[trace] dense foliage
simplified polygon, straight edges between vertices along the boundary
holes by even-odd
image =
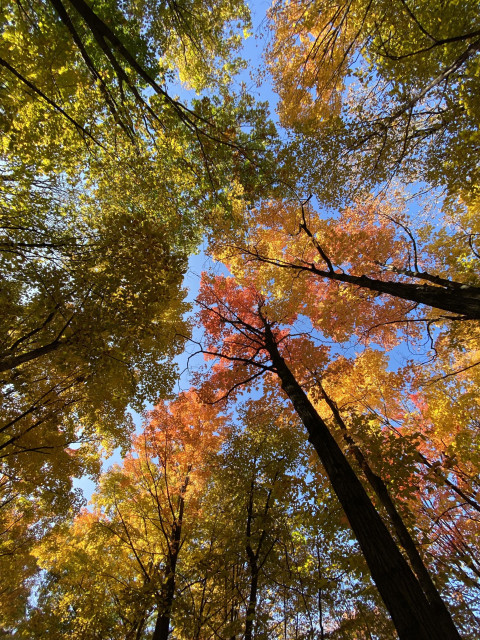
[[[480,623],[478,524],[480,511],[479,244],[480,5],[476,0],[433,2],[422,0],[274,1],[261,25],[268,46],[253,72],[277,94],[278,132],[271,122],[267,103],[257,103],[246,87],[242,45],[251,28],[248,6],[240,0],[145,1],[17,0],[2,3],[0,53],[1,136],[0,193],[0,634],[2,638],[203,640],[326,639],[474,640]],[[196,304],[187,304],[184,283],[189,258],[202,244],[213,268],[202,276]],[[88,506],[73,480],[86,476],[98,482]],[[179,392],[177,362],[188,352],[188,390]],[[129,410],[141,412],[153,405],[135,431]],[[116,449],[119,462],[107,469],[101,463]]]

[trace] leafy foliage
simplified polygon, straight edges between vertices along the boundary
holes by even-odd
[[[305,136],[304,154],[310,155],[316,145],[325,155],[323,159],[332,175],[363,186],[383,181],[399,171],[409,183],[419,179],[446,186],[451,193],[476,193],[478,178],[475,156],[478,151],[478,109],[471,103],[478,88],[479,38],[478,5],[476,1],[464,3],[460,12],[455,0],[441,5],[424,2],[409,3],[399,0],[392,3],[381,0],[330,3],[320,0],[311,3],[295,2],[275,2],[270,14],[273,37],[269,55],[269,64],[281,101],[279,109],[285,125]],[[344,166],[335,166],[335,158],[340,152]],[[307,168],[302,156],[298,156],[302,168]]]
[[[238,55],[251,27],[248,8],[241,0],[128,1],[36,0],[3,3],[0,49],[2,158],[0,171],[0,376],[3,396],[0,414],[0,625],[5,637],[152,640],[387,638],[441,640],[477,637],[480,566],[476,551],[479,512],[478,399],[480,292],[478,273],[478,67],[480,43],[477,1],[455,2],[281,0],[272,4],[265,23],[270,38],[262,74],[271,78],[278,96],[279,138],[268,118],[268,105],[255,103],[245,84],[234,85],[235,74],[246,67]],[[203,241],[218,264],[202,277],[194,320],[182,285],[189,257]],[[189,340],[192,389],[171,394],[178,375],[175,362]],[[83,475],[99,480],[88,509],[72,482]],[[135,433],[128,409],[142,410],[148,402],[155,406]],[[121,461],[105,471],[100,458],[120,446]]]

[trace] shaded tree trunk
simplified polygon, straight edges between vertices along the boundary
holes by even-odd
[[[306,224],[303,206],[302,207],[303,221],[300,225],[300,229],[308,236],[327,268],[322,270],[316,264],[304,265],[289,265],[295,268],[304,269],[325,278],[351,284],[377,292],[386,294],[420,304],[444,310],[461,316],[465,319],[480,319],[480,287],[476,287],[418,270],[415,241],[411,238],[414,243],[415,259],[415,270],[392,268],[392,272],[421,281],[421,284],[378,280],[364,275],[358,276],[335,271],[332,263]]]
[[[169,560],[168,571],[168,578],[161,592],[161,600],[160,605],[161,611],[158,615],[152,640],[167,640],[170,632],[170,624],[171,612],[175,591],[175,572],[177,556],[172,554]]]
[[[252,545],[252,527],[255,516],[254,507],[255,479],[251,480],[249,499],[247,510],[246,541],[246,553],[250,569],[250,588],[249,597],[246,614],[246,618],[244,640],[252,640],[256,615],[257,597],[260,572],[274,546],[275,541],[265,552],[261,560],[262,551],[267,534],[267,530],[263,526],[255,551]],[[263,511],[263,517],[266,517],[270,508],[270,502],[272,498],[273,487],[268,491]],[[278,474],[278,470],[274,477],[273,484],[275,484]]]
[[[349,434],[347,427],[335,403],[328,395],[320,383],[320,389],[325,400],[332,411],[335,419],[342,432],[344,439],[373,490],[390,518],[399,541],[404,549],[412,567],[422,588],[442,626],[453,633],[455,629],[451,616],[434,583],[418,551],[416,545],[394,503],[382,478],[373,471],[361,450]]]
[[[379,293],[388,295],[449,312],[468,319],[480,319],[480,288],[449,281],[439,285],[408,283],[392,281],[384,281],[364,276],[357,276],[348,274],[325,271],[312,267],[311,272],[325,278],[358,286]]]
[[[397,630],[400,640],[459,640],[460,636],[455,628],[446,630],[438,619],[433,608],[427,599],[419,583],[379,515],[352,468],[323,420],[319,415],[281,356],[270,326],[264,318],[265,336],[265,347],[269,353],[274,368],[281,381],[282,387],[308,431],[310,441],[316,450],[358,541],[375,583]]]
[[[254,490],[254,481],[252,480],[250,488],[250,492],[247,513],[247,519],[246,534],[247,538],[246,549],[246,553],[250,569],[250,590],[246,616],[244,640],[252,640],[253,634],[253,630],[256,612],[258,581],[259,572],[258,559],[259,554],[265,531],[263,530],[256,553],[252,548],[251,543],[253,512]]]
[[[173,523],[172,528],[172,534],[165,572],[165,581],[160,593],[159,613],[157,618],[152,640],[167,640],[170,632],[170,626],[171,614],[175,593],[176,567],[179,553],[184,509],[184,498],[190,478],[187,475],[179,499],[178,516]]]
[[[258,582],[258,568],[254,558],[250,563],[251,575],[249,599],[246,614],[246,618],[244,640],[252,640],[253,636],[253,631],[256,613]]]
[[[320,586],[318,589],[318,612],[319,618],[320,636],[319,640],[325,640],[323,620],[323,601],[322,592],[323,590]],[[316,544],[317,560],[317,569],[319,581],[323,580],[322,579],[322,569],[320,555],[320,551],[318,545],[318,539]]]
[[[238,604],[235,596],[234,595],[237,589],[238,585],[238,567],[234,564],[232,567],[231,592],[232,596],[226,603],[226,611],[227,611],[225,619],[227,621],[229,620],[232,627],[233,628],[238,617]],[[236,640],[236,633],[234,633],[230,636],[229,640]],[[226,588],[226,593],[228,593],[228,588]]]
[[[14,356],[12,355],[8,356],[8,355],[0,359],[0,372],[11,370],[25,363],[29,362],[42,356],[57,350],[66,345],[68,345],[68,340],[56,339],[50,343],[34,349],[28,352]]]
[[[349,284],[381,294],[385,294],[412,302],[416,304],[421,304],[455,314],[461,319],[480,319],[480,287],[476,287],[423,272],[404,269],[395,271],[400,275],[419,280],[421,283],[411,282],[387,281],[369,277],[365,275],[355,275],[336,271],[329,259],[320,247],[315,245],[327,267],[323,269],[314,264],[287,262],[268,258],[257,251],[243,249],[247,254],[253,256],[261,262],[272,264],[281,268],[313,274],[318,277],[338,282]]]

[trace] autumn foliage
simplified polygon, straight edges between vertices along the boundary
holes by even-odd
[[[129,1],[35,0],[4,3],[0,10],[1,137],[0,196],[0,637],[21,639],[124,640],[391,640],[477,640],[479,626],[480,386],[479,100],[480,28],[478,0],[414,3],[409,0],[277,0],[254,29],[265,38],[263,57],[245,63],[253,4],[237,0]],[[87,477],[96,485],[89,503],[81,493]],[[202,275],[189,260],[201,248]]]

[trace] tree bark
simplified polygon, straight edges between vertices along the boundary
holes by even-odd
[[[320,586],[318,589],[318,608],[319,618],[320,636],[319,640],[325,640],[323,620],[323,603],[322,592],[323,590]],[[320,557],[320,553],[318,545],[318,540],[316,544],[317,558],[317,569],[318,573],[319,581],[322,580],[322,570]]]
[[[321,392],[343,434],[344,439],[369,483],[388,515],[394,528],[396,535],[406,554],[422,588],[442,626],[452,634],[452,639],[456,630],[449,612],[436,587],[418,551],[416,545],[394,503],[382,478],[373,471],[360,448],[356,444],[350,435],[337,406],[320,385]]]
[[[175,590],[175,573],[176,557],[172,555],[169,562],[169,574],[165,586],[162,590],[160,608],[160,612],[157,618],[154,633],[151,640],[167,640],[170,632],[170,626],[171,612]]]
[[[374,291],[457,314],[464,319],[480,319],[480,287],[472,286],[418,270],[417,262],[415,256],[415,270],[392,268],[392,272],[415,279],[420,280],[422,284],[408,282],[386,281],[371,278],[364,275],[358,276],[335,271],[331,261],[306,224],[304,212],[302,205],[303,222],[300,226],[310,239],[328,269],[321,269],[315,264],[293,264],[282,263],[280,266],[309,271],[321,277],[354,285]],[[475,45],[478,49],[478,40]]]
[[[22,364],[26,363],[52,352],[68,344],[68,340],[62,340],[56,339],[50,343],[34,349],[28,352],[14,356],[6,356],[0,360],[0,372],[10,370],[15,368]]]
[[[245,631],[244,640],[252,640],[253,636],[253,630],[256,613],[257,596],[258,586],[258,568],[255,563],[250,562],[251,574],[249,599],[246,614]]]
[[[246,541],[246,553],[250,569],[250,590],[246,616],[244,640],[252,640],[253,634],[253,630],[256,612],[259,570],[258,563],[258,559],[265,531],[263,531],[256,551],[255,553],[251,545],[252,524],[253,520],[254,484],[253,478],[250,487],[250,492],[247,512]],[[267,510],[268,508],[268,500],[267,502]]]
[[[453,313],[466,319],[480,319],[480,288],[451,282],[449,286],[436,286],[429,284],[420,284],[377,280],[364,275],[360,276],[319,270],[312,267],[311,272],[325,278],[358,286],[375,292],[392,296],[416,303]]]
[[[408,271],[398,272],[402,275],[421,280],[422,284],[412,282],[386,281],[364,275],[355,275],[336,271],[327,256],[322,252],[323,259],[327,262],[328,269],[321,269],[315,263],[308,264],[283,262],[268,258],[255,251],[247,251],[247,254],[254,256],[258,260],[284,268],[312,274],[318,277],[348,284],[373,291],[380,294],[384,294],[452,313],[462,319],[480,319],[480,287],[471,286],[460,282],[450,280],[422,272]]]
[[[187,488],[189,480],[189,476],[187,474],[179,499],[178,516],[173,523],[172,528],[172,533],[165,574],[165,582],[162,587],[159,606],[159,614],[158,614],[152,640],[167,640],[170,633],[170,626],[171,614],[175,593],[176,566],[180,549],[180,545],[184,508],[184,498]]]
[[[311,442],[322,463],[362,550],[373,579],[397,630],[400,640],[449,640],[460,639],[458,632],[444,629],[411,569],[401,553],[349,463],[330,432],[326,424],[318,414],[281,356],[269,324],[264,319],[265,333],[265,346],[269,353],[274,368],[281,381],[282,386],[306,428]]]

